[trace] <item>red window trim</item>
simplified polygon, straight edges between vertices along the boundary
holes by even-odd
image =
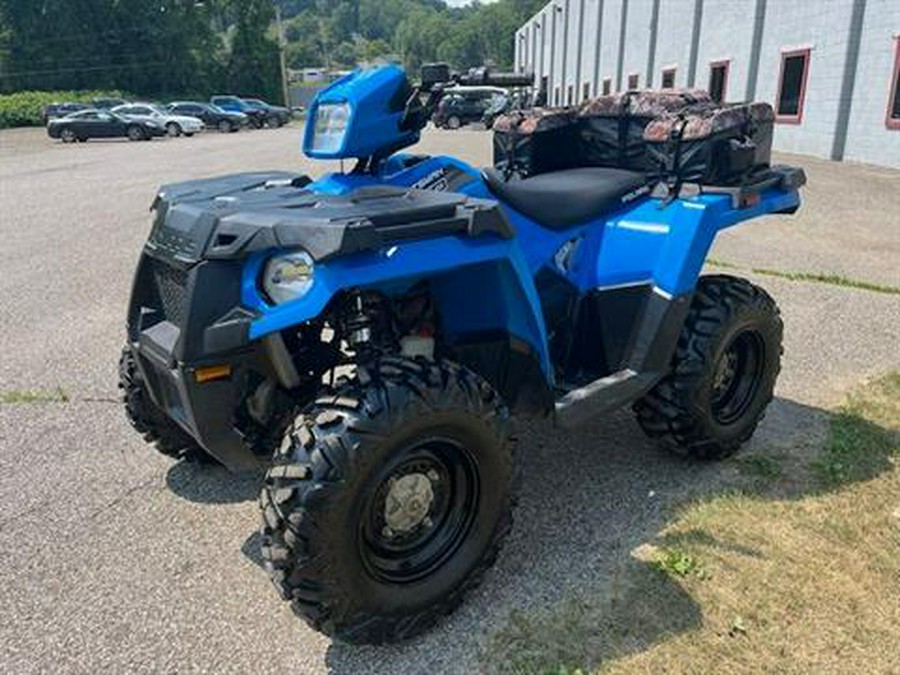
[[[660,87],[663,88],[663,83],[667,74],[671,73],[672,75],[673,83],[671,88],[675,88],[675,81],[677,74],[677,66],[661,68],[661,74]]]
[[[638,89],[640,85],[639,81],[640,73],[638,72],[632,72],[628,74],[626,80],[627,89]],[[631,87],[630,83],[632,78],[636,78],[637,82],[636,87]]]
[[[722,90],[722,102],[726,102],[727,98],[728,87],[730,75],[730,63],[731,59],[724,59],[710,62],[710,81],[711,79],[713,69],[720,66],[724,67],[724,74]]]
[[[889,92],[885,117],[885,124],[887,129],[894,130],[900,130],[900,119],[893,119],[891,116],[894,98],[897,94],[898,87],[900,87],[900,35],[894,35],[895,49],[895,54],[891,85]]]
[[[811,56],[811,47],[804,47],[796,49],[782,51],[777,89],[775,93],[775,102],[776,114],[775,121],[779,123],[800,125],[802,121],[805,105],[805,100]],[[787,58],[804,55],[804,67],[798,104],[798,111],[796,115],[778,115],[778,108],[781,97],[784,69]]]

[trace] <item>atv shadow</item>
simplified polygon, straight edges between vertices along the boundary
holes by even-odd
[[[166,473],[166,485],[171,492],[190,502],[209,504],[226,504],[255,501],[258,497],[263,477],[262,473],[233,474],[219,464],[202,464],[184,461],[179,461],[171,466]]]
[[[764,498],[793,499],[823,492],[822,483],[802,477],[828,437],[829,414],[823,410],[778,397],[752,440],[736,457],[717,464],[685,460],[660,449],[644,435],[626,409],[570,433],[543,422],[522,423],[517,431],[524,464],[521,498],[515,513],[515,525],[498,561],[481,587],[435,629],[406,643],[381,646],[355,646],[333,641],[325,660],[331,673],[428,672],[481,672],[504,668],[492,659],[481,663],[490,640],[502,635],[502,656],[538,651],[543,660],[564,664],[566,656],[584,654],[581,663],[593,664],[639,652],[701,625],[701,609],[673,578],[637,556],[642,544],[661,543],[659,533],[687,500],[711,497],[738,489],[753,490],[755,481],[765,479]],[[873,478],[891,465],[887,460],[873,463],[857,480]],[[740,555],[761,556],[754,548],[706,540],[706,544],[727,546]],[[762,475],[771,462],[784,467],[783,475]],[[538,645],[521,636],[550,635]],[[524,624],[530,624],[530,630],[518,630]]]

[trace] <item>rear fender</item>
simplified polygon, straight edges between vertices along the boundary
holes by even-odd
[[[667,204],[660,199],[647,199],[606,222],[602,239],[594,249],[585,252],[597,260],[588,279],[580,280],[584,286],[602,288],[639,283],[649,283],[665,294],[676,296],[693,291],[716,235],[722,230],[748,220],[794,208],[800,203],[797,190],[774,188],[762,193],[757,204],[743,208],[735,208],[729,196],[716,194],[700,194],[693,197],[676,199]]]

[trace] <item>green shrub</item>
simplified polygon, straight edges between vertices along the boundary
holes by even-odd
[[[25,91],[0,96],[0,129],[4,128],[30,126],[39,126],[44,124],[41,113],[44,108],[52,103],[73,102],[90,103],[93,98],[128,98],[117,91]]]

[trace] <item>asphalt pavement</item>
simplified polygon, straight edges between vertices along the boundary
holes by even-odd
[[[300,127],[139,143],[104,141],[68,146],[49,141],[40,130],[0,131],[0,392],[6,400],[29,390],[66,401],[0,403],[0,672],[129,672],[452,673],[477,671],[489,635],[509,623],[511,615],[590,589],[602,594],[634,547],[654,539],[678,502],[727,487],[737,464],[694,464],[670,457],[645,440],[626,410],[571,434],[541,422],[522,422],[519,432],[525,460],[525,480],[515,528],[494,569],[462,608],[427,635],[398,646],[356,647],[335,643],[305,627],[278,598],[260,564],[257,536],[257,478],[231,476],[221,469],[176,463],[153,453],[129,427],[117,399],[116,369],[132,272],[149,227],[149,206],[158,184],[236,171],[284,169],[315,173],[335,165],[315,166],[299,155]],[[786,322],[786,353],[776,401],[748,451],[800,452],[823,438],[825,410],[859,381],[900,367],[900,296],[749,274],[777,298]],[[839,275],[875,283],[900,285],[900,176],[899,172],[792,157],[779,159],[805,165],[811,178],[798,216],[769,217],[724,233],[712,256],[740,267]],[[490,162],[490,135],[482,131],[427,132],[419,151],[452,154],[480,165]]]

